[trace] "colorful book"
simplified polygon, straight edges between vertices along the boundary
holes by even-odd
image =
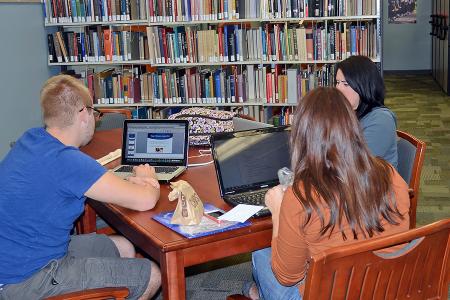
[[[249,226],[251,223],[247,221],[243,223],[238,222],[222,221],[219,223],[215,222],[204,216],[202,218],[200,224],[187,226],[181,225],[171,224],[170,222],[174,212],[163,212],[156,215],[152,218],[160,223],[185,237],[190,239],[195,238],[211,235],[231,230]],[[204,212],[210,212],[220,210],[216,207],[208,203],[204,203]]]

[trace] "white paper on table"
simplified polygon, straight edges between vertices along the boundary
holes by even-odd
[[[240,204],[235,207],[229,211],[218,218],[219,220],[223,220],[239,222],[244,222],[250,218],[252,216],[259,211],[265,207],[263,206],[259,206],[243,204]]]

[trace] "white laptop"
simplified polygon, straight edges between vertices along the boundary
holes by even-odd
[[[124,121],[121,164],[112,171],[117,175],[123,177],[127,177],[132,175],[133,166],[147,163],[155,168],[156,174],[159,181],[168,181],[176,177],[186,170],[188,162],[188,144],[189,126],[187,120],[165,120],[142,119],[134,120],[128,119]]]

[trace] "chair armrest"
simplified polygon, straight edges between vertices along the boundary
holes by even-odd
[[[125,299],[129,294],[128,288],[124,287],[109,287],[105,288],[100,288],[92,289],[64,294],[56,296],[49,297],[44,300],[86,300],[91,299],[89,300],[112,299]]]

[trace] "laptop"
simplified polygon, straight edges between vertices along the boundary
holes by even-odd
[[[138,120],[128,119],[124,121],[122,148],[121,165],[112,170],[115,174],[122,177],[127,177],[132,175],[133,166],[147,163],[155,168],[156,174],[159,181],[169,181],[179,175],[187,169],[188,159],[188,147],[189,125],[187,120],[136,119]]]
[[[279,169],[290,166],[289,140],[290,132],[290,127],[269,127],[250,130],[218,134],[213,135],[211,139],[212,151],[221,197],[229,204],[233,206],[240,204],[248,204],[265,206],[264,201],[265,194],[268,189],[279,184],[277,173]],[[257,217],[270,215],[270,211],[266,208],[256,214]]]

